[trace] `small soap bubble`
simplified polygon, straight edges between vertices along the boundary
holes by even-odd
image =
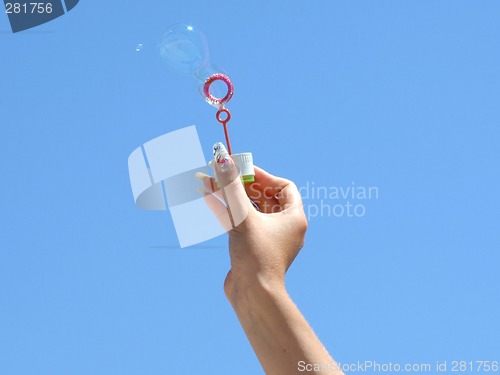
[[[143,49],[143,44],[139,43],[136,47],[136,52],[141,52]]]

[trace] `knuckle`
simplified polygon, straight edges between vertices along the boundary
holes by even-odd
[[[297,221],[297,227],[298,231],[301,235],[305,235],[306,232],[308,228],[308,222],[305,216],[306,215],[300,215],[299,219]]]

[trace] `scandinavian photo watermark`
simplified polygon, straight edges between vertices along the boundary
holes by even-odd
[[[357,184],[353,181],[348,185],[339,186],[335,185],[326,186],[317,184],[313,181],[307,181],[305,185],[298,188],[302,198],[306,215],[308,220],[319,217],[348,218],[361,218],[366,216],[368,208],[369,201],[378,200],[380,196],[379,187],[371,185],[367,186]]]
[[[24,31],[41,25],[51,21],[65,14],[74,8],[79,2],[79,0],[48,0],[30,1],[22,0],[10,1],[4,0],[5,12],[7,16],[13,33]]]
[[[499,373],[499,360],[447,360],[422,363],[379,362],[372,360],[366,360],[353,363],[342,363],[333,361],[329,363],[309,363],[305,361],[298,361],[297,366],[298,372],[311,372],[334,373],[356,373],[354,372],[365,373],[369,372],[378,373],[424,373],[429,372],[444,373],[460,373],[464,374],[481,373]]]

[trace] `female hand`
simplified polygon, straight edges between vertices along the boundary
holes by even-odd
[[[212,194],[205,195],[205,200],[228,232],[231,267],[225,282],[225,291],[229,301],[235,301],[238,292],[256,284],[276,288],[284,288],[284,280],[286,272],[302,247],[308,223],[305,216],[299,191],[294,183],[286,179],[274,176],[255,166],[255,182],[243,185],[240,180],[238,171],[226,149],[220,142],[214,146],[214,156],[218,187],[215,180],[206,175],[197,175],[203,180],[205,188]],[[258,206],[259,210],[255,208],[250,199]],[[224,201],[224,206],[219,199]]]

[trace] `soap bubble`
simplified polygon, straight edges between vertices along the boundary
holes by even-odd
[[[177,24],[169,28],[162,36],[158,46],[158,50],[162,60],[169,66],[177,71],[190,76],[194,78],[197,82],[198,91],[207,102],[212,105],[217,106],[217,104],[209,100],[203,93],[203,86],[208,78],[217,73],[226,74],[224,70],[212,65],[210,62],[208,45],[206,37],[197,27],[187,24]],[[212,95],[218,98],[222,98],[226,96],[228,89],[226,85],[222,82],[217,81],[211,86],[210,91]]]
[[[159,46],[159,53],[162,58],[168,65],[182,73],[197,77],[201,72],[209,63],[209,56],[207,40],[203,33],[193,26],[183,24],[179,24],[171,27],[162,35]]]

